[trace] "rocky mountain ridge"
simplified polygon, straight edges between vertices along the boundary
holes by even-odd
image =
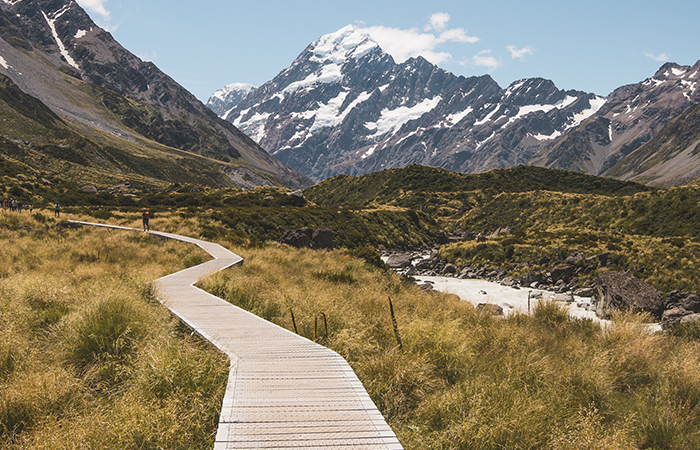
[[[638,84],[622,87],[606,97],[579,91],[561,91],[549,80],[538,78],[519,80],[503,90],[489,75],[478,77],[458,77],[418,57],[398,64],[368,35],[349,26],[321,38],[307,47],[291,65],[272,80],[253,90],[243,100],[216,104],[221,117],[233,123],[276,157],[317,181],[338,174],[359,175],[382,169],[416,163],[442,167],[454,171],[471,173],[526,164],[573,170],[598,175],[610,170],[622,158],[653,138],[668,122],[698,101],[695,78],[697,68],[667,64],[652,78]]]
[[[25,93],[38,99],[64,120],[77,126],[105,133],[132,145],[147,140],[209,159],[211,166],[228,175],[232,185],[251,187],[261,184],[285,185],[300,188],[309,184],[308,178],[278,162],[237,129],[219,118],[192,95],[150,62],[144,62],[117,43],[109,33],[98,27],[75,1],[68,0],[0,1],[0,73],[7,76]]]

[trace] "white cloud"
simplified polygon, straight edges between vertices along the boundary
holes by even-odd
[[[471,65],[477,67],[482,67],[486,68],[488,72],[493,71],[502,66],[502,62],[498,59],[491,55],[492,51],[490,50],[483,50],[473,57],[461,64],[466,65]]]
[[[143,61],[148,62],[152,62],[156,60],[158,56],[156,51],[151,51],[153,52],[145,52],[147,53],[136,55]]]
[[[111,13],[106,7],[107,0],[76,0],[79,5],[91,13],[91,18],[102,28],[109,32],[115,32],[121,23],[115,25],[111,23]]]
[[[526,55],[532,55],[534,52],[534,48],[527,46],[528,47],[519,48],[513,45],[510,45],[505,48],[510,52],[512,59],[519,59],[520,61],[524,61]]]
[[[359,31],[369,34],[379,44],[381,48],[392,56],[396,62],[401,63],[412,57],[422,56],[434,64],[439,65],[452,59],[452,53],[438,50],[440,45],[450,43],[474,43],[479,41],[479,37],[469,36],[466,30],[461,28],[447,29],[447,24],[451,18],[445,13],[437,13],[430,16],[429,23],[423,31],[416,28],[404,29],[381,26],[359,27]]]
[[[645,56],[656,61],[661,62],[667,62],[670,58],[667,54],[663,53],[659,55],[655,55],[650,52],[646,52],[648,53],[644,53]]]
[[[76,0],[78,4],[89,11],[98,15],[103,19],[107,21],[110,19],[110,12],[106,9],[105,5],[108,0]]]
[[[439,32],[443,31],[446,27],[451,18],[448,13],[443,13],[439,12],[432,15],[429,20],[429,24],[426,26],[425,31],[430,31],[431,29]]]

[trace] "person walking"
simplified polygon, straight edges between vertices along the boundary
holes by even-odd
[[[142,212],[142,216],[143,228],[144,231],[150,231],[149,221],[150,217],[150,213],[147,208],[144,208]]]
[[[60,216],[60,208],[61,210],[60,204],[56,202],[54,205],[55,217],[59,218]]]

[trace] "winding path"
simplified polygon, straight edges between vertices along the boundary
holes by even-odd
[[[208,252],[215,259],[156,280],[161,302],[175,315],[230,357],[230,373],[221,412],[214,449],[273,449],[296,448],[319,449],[402,449],[401,445],[347,362],[335,352],[256,316],[194,286],[202,276],[243,263],[242,258],[217,244],[173,234],[152,231],[151,234],[194,244]],[[74,221],[83,225],[141,231],[133,228]]]

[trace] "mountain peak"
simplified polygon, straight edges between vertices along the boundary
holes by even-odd
[[[349,25],[337,31],[323,36],[311,45],[309,49],[313,54],[311,61],[322,63],[330,63],[341,65],[349,58],[359,59],[380,47],[369,35],[360,31],[351,25]]]

